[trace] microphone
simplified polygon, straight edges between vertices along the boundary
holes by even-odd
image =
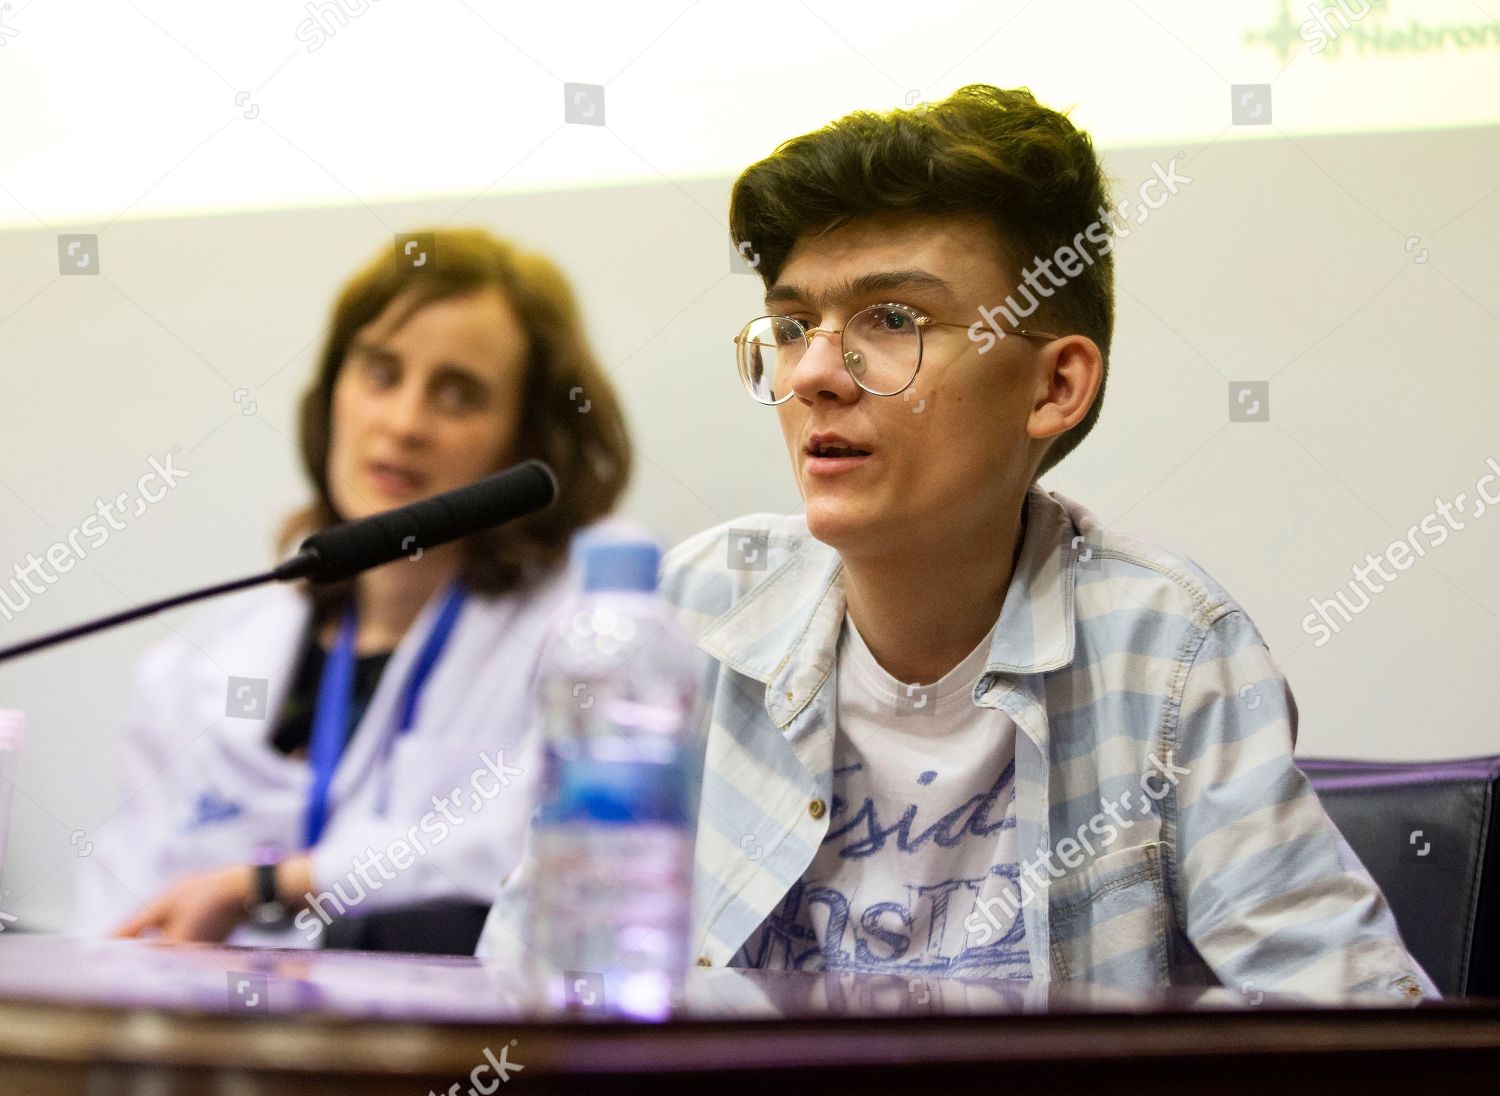
[[[1,649],[0,662],[193,602],[271,582],[305,579],[316,584],[333,583],[374,568],[506,523],[548,507],[555,500],[559,485],[550,467],[540,460],[530,460],[465,486],[398,508],[314,533],[303,541],[296,554],[270,571],[170,597]]]
[[[336,582],[370,569],[499,525],[544,508],[554,500],[558,489],[555,475],[543,461],[531,460],[457,489],[406,506],[315,533],[303,541],[297,554],[277,568],[278,579],[305,578],[316,584]]]

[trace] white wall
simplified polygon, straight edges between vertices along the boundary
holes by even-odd
[[[1414,565],[1340,634],[1319,648],[1300,626],[1311,597],[1330,598],[1368,551],[1378,553],[1444,500],[1469,492],[1500,448],[1495,340],[1499,335],[1500,129],[1477,128],[1402,134],[1214,141],[1106,150],[1123,194],[1174,155],[1193,181],[1120,245],[1117,329],[1106,409],[1099,430],[1046,481],[1120,527],[1177,546],[1217,576],[1256,620],[1302,705],[1301,753],[1413,758],[1500,752],[1488,677],[1500,648],[1500,516],[1477,520]],[[304,496],[293,457],[293,406],[309,374],[332,294],[350,271],[399,232],[446,220],[484,226],[551,253],[575,279],[600,356],[625,394],[640,459],[626,511],[670,540],[750,509],[788,509],[796,503],[772,414],[750,403],[736,386],[729,337],[756,308],[759,280],[731,272],[723,220],[728,177],[563,191],[116,222],[101,233],[100,277],[59,277],[56,236],[36,225],[0,233],[0,566],[43,553],[176,445],[188,478],[0,629],[0,644],[268,563],[276,518]],[[115,737],[132,660],[179,620],[168,616],[0,668],[0,705],[26,709],[31,719],[1,907],[40,927],[62,921],[78,853],[117,807]],[[1229,382],[1271,379],[1270,423],[1229,423]],[[98,231],[100,225],[51,223],[55,231]]]

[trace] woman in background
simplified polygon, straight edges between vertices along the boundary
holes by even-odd
[[[558,476],[559,496],[549,509],[467,540],[425,551],[328,588],[267,587],[229,600],[147,654],[139,671],[124,760],[124,805],[103,830],[82,880],[75,929],[178,940],[312,945],[328,920],[444,898],[487,902],[517,858],[529,805],[518,764],[531,724],[531,686],[545,630],[565,591],[566,550],[572,534],[611,511],[627,480],[632,455],[619,402],[589,349],[570,288],[554,264],[479,231],[440,231],[430,260],[415,269],[387,251],[354,276],[337,301],[318,372],[301,408],[301,450],[314,501],[286,522],[283,550],[317,529],[419,501],[532,457],[545,460]]]

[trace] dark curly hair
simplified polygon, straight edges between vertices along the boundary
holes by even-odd
[[[1016,282],[1033,256],[1049,256],[1100,220],[1106,233],[1113,227],[1100,210],[1109,204],[1108,184],[1090,138],[1062,114],[1039,104],[1029,91],[970,84],[942,101],[881,114],[860,110],[780,145],[771,155],[745,169],[732,188],[729,217],[732,241],[750,241],[760,258],[757,268],[768,288],[773,285],[796,241],[870,215],[894,212],[980,215],[994,224],[1006,248],[1000,262]],[[1113,255],[1107,250],[1043,302],[1040,310],[1052,330],[1085,335],[1099,347],[1107,368],[1114,318]],[[1100,416],[1105,391],[1102,385],[1084,419],[1053,441],[1039,465],[1038,477],[1054,466],[1083,440]]]

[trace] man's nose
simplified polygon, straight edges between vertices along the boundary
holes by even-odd
[[[819,400],[845,400],[856,399],[861,391],[844,365],[841,331],[836,329],[815,329],[809,332],[810,342],[793,371],[791,385],[793,392],[799,399],[809,403]]]

